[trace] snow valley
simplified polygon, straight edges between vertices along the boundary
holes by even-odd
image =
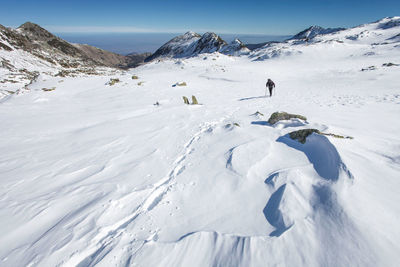
[[[312,27],[283,42],[271,42],[247,47],[239,40],[228,43],[214,33],[198,34],[190,31],[169,41],[153,54],[130,58],[88,46],[68,43],[30,22],[17,29],[0,27],[0,130],[0,266],[399,266],[400,210],[398,189],[400,185],[400,120],[400,17],[393,17],[348,29],[327,29]],[[265,97],[265,81],[270,77],[276,84],[273,97]]]

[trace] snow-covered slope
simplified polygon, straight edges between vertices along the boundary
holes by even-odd
[[[247,54],[249,51],[241,41],[237,39],[228,44],[219,36],[214,33],[208,32],[202,35],[203,36],[190,31],[180,36],[178,36],[169,41],[162,46],[152,55],[145,60],[150,61],[159,58],[180,58],[191,57],[196,56],[200,54],[207,53],[219,52],[223,54],[238,55]]]
[[[383,51],[390,51],[390,49],[398,49],[400,39],[397,38],[400,33],[400,17],[393,17],[389,18],[385,18],[376,22],[334,32],[314,35],[313,38],[299,39],[298,38],[279,43],[270,43],[261,48],[255,50],[250,53],[250,58],[257,60],[263,60],[275,57],[305,54],[313,58],[316,50],[325,49],[327,53],[340,54],[345,57],[350,56],[367,56],[374,55],[377,45],[386,45],[389,49]]]
[[[217,52],[198,57],[154,61],[126,72],[86,77],[40,77],[30,85],[31,93],[9,97],[0,103],[0,266],[363,266],[399,266],[400,212],[398,189],[400,185],[400,143],[398,115],[400,111],[400,49],[391,41],[381,41],[397,34],[397,26],[386,28],[397,19],[389,19],[322,37],[310,44],[291,43],[301,54],[258,61],[252,58],[227,56]],[[354,137],[350,140],[312,133],[303,145],[289,137],[289,132],[312,127],[324,132]],[[306,116],[307,120],[294,119],[268,124],[268,118],[274,111],[285,111]],[[266,78],[270,78],[277,84],[273,98],[264,97]],[[201,105],[184,105],[181,96],[195,96]],[[171,86],[184,81],[188,86]],[[109,85],[110,79],[120,79],[113,85]],[[357,40],[345,38],[359,34]],[[41,90],[55,87],[51,92]]]

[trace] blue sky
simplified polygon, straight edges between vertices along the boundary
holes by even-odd
[[[199,32],[212,31],[219,33],[239,33],[281,35],[294,34],[311,25],[319,25],[325,27],[349,27],[374,21],[387,16],[400,16],[400,0],[388,0],[384,1],[370,0],[319,0],[296,0],[270,1],[252,0],[248,1],[234,0],[213,0],[194,1],[170,0],[113,1],[71,0],[66,1],[50,0],[18,0],[6,0],[1,4],[0,17],[0,24],[7,26],[18,26],[26,21],[32,21],[56,33],[61,32],[171,32],[178,33],[190,30]]]

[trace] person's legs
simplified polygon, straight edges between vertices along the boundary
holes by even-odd
[[[271,96],[272,98],[272,92],[273,88],[269,87],[270,98]]]

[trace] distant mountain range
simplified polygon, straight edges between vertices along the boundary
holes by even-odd
[[[344,48],[359,45],[363,46],[366,51],[363,56],[375,56],[377,46],[385,45],[397,50],[400,46],[400,17],[391,17],[374,22],[347,29],[341,28],[324,28],[317,26],[312,26],[300,32],[287,40],[279,42],[268,42],[246,45],[237,39],[228,43],[215,33],[209,32],[202,35],[190,31],[174,38],[163,45],[154,53],[120,55],[85,44],[76,44],[70,43],[54,35],[36,24],[29,22],[23,24],[16,29],[0,26],[0,99],[11,94],[18,94],[30,90],[29,86],[41,76],[70,76],[112,74],[119,70],[131,68],[153,61],[160,61],[166,59],[180,59],[198,56],[202,54],[217,53],[233,56],[245,56],[254,61],[260,61],[283,56],[300,55],[313,46],[319,46],[319,49],[334,49],[339,46]]]
[[[218,52],[222,54],[239,56],[248,54],[252,51],[278,42],[267,42],[256,44],[248,44],[247,46],[238,39],[236,39],[229,44],[218,35],[212,32],[208,32],[202,35],[190,31],[182,35],[175,37],[163,45],[153,54],[150,53],[138,54],[133,53],[126,56],[114,53],[84,44],[72,44],[54,35],[38,25],[30,22],[26,22],[16,29],[7,28],[0,25],[0,49],[9,50],[20,49],[30,53],[35,56],[52,64],[59,65],[66,68],[77,67],[103,66],[107,67],[126,68],[136,67],[144,62],[148,62],[160,58],[177,58],[190,57],[205,53],[209,53]],[[345,29],[343,28],[330,28],[326,29],[319,26],[312,26],[295,35],[287,40],[298,40],[311,39],[317,36],[337,32]]]
[[[399,17],[385,18],[385,19],[369,24],[363,25],[349,29],[341,28],[325,28],[318,26],[312,26],[300,32],[283,42],[268,42],[246,45],[237,39],[228,43],[215,33],[209,32],[202,35],[190,31],[174,38],[163,45],[154,53],[121,55],[84,44],[72,44],[54,35],[36,24],[29,22],[23,24],[16,29],[8,28],[0,25],[0,51],[23,51],[36,58],[29,61],[31,64],[46,65],[50,68],[56,68],[60,70],[70,70],[76,68],[108,67],[125,69],[138,66],[156,59],[167,58],[180,58],[191,57],[206,53],[212,53],[217,52],[222,54],[235,56],[246,55],[257,60],[261,60],[285,54],[300,53],[296,49],[297,44],[335,40],[340,43],[349,40],[358,40],[366,35],[366,30],[357,31],[373,24],[374,29],[390,29],[400,25]],[[15,58],[24,56],[18,55],[4,54],[4,57],[0,52],[0,65],[4,68],[13,69],[13,62],[19,61]],[[391,41],[398,41],[400,34],[391,37]],[[19,65],[27,65],[25,62]],[[322,38],[329,35],[329,38]]]

